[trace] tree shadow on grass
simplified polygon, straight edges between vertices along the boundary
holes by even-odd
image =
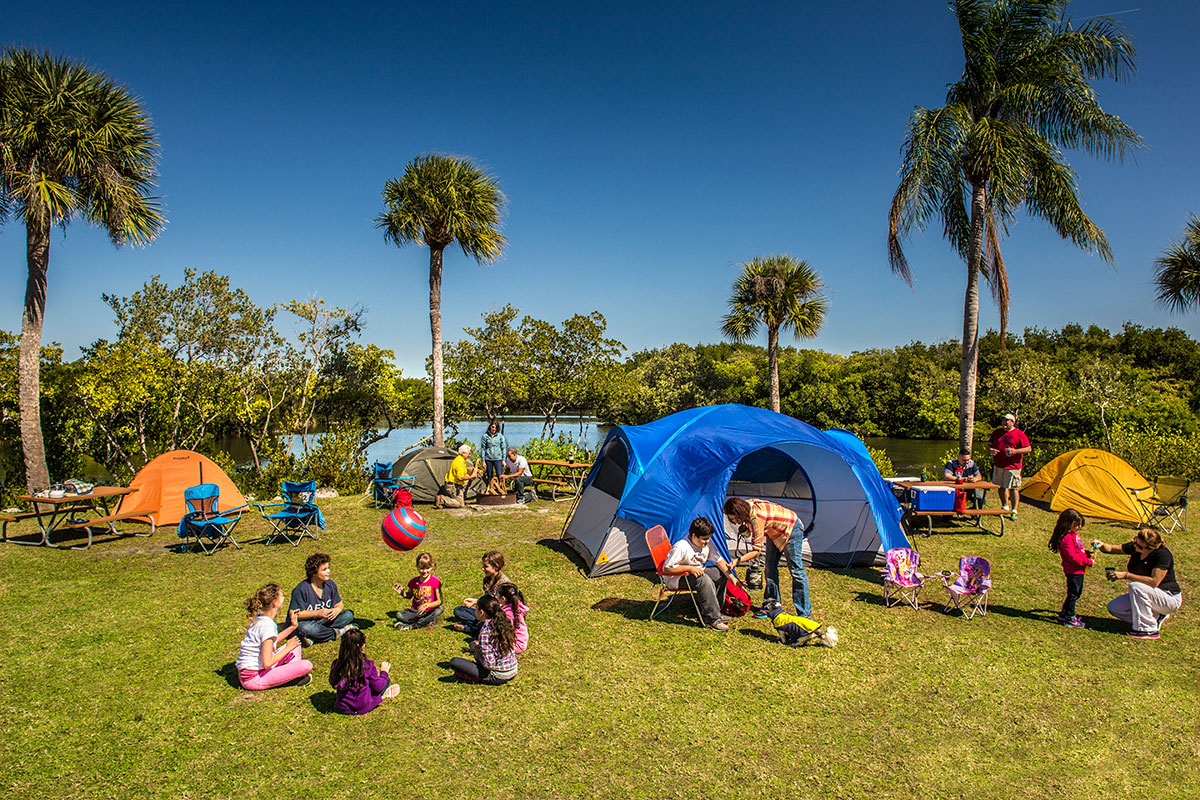
[[[239,674],[235,662],[231,662],[214,671],[214,674],[225,679],[228,684],[233,688],[238,690],[242,690]]]
[[[592,609],[617,614],[631,620],[640,621],[650,621],[650,617],[655,605],[653,600],[634,600],[627,598],[605,598],[593,604]],[[676,603],[665,613],[655,618],[653,622],[689,626],[695,626],[699,624],[694,616],[681,615],[677,612],[695,611],[687,606],[680,607]]]

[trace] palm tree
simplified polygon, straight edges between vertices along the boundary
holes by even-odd
[[[1155,263],[1157,268],[1155,282],[1158,289],[1157,300],[1171,310],[1181,312],[1200,305],[1200,218],[1192,215],[1181,240],[1173,244]]]
[[[1009,296],[1008,281],[998,242],[1018,208],[1046,221],[1063,238],[1111,263],[1112,253],[1104,233],[1081,210],[1075,174],[1060,148],[1077,149],[1112,160],[1141,145],[1141,138],[1118,117],[1104,113],[1088,79],[1122,79],[1135,71],[1133,45],[1116,22],[1105,18],[1090,19],[1077,26],[1064,16],[1068,0],[952,0],[949,4],[958,19],[966,63],[960,79],[949,86],[944,108],[918,108],[910,117],[903,149],[901,179],[890,208],[888,248],[890,269],[912,285],[912,273],[900,245],[900,238],[936,219],[967,265],[960,384],[960,447],[970,447],[973,436],[978,348],[979,277],[989,282],[1000,311],[1002,341],[1007,323]]]
[[[27,235],[27,279],[18,362],[18,400],[22,446],[28,490],[37,491],[49,486],[39,407],[39,360],[46,296],[51,228],[81,217],[105,230],[114,244],[149,244],[165,224],[159,199],[150,194],[157,176],[158,145],[149,116],[138,99],[104,75],[78,63],[19,48],[0,55],[0,222],[14,216],[24,221]]]
[[[826,297],[819,295],[823,287],[818,272],[806,262],[784,255],[776,255],[764,258],[755,258],[741,265],[741,273],[734,282],[728,303],[729,311],[722,323],[722,334],[734,342],[744,342],[756,335],[761,321],[767,329],[771,409],[780,413],[780,397],[778,367],[778,338],[780,329],[790,329],[797,338],[810,338],[817,335],[822,325],[827,305]]]
[[[430,250],[430,319],[432,340],[433,416],[433,444],[444,447],[444,400],[441,311],[441,289],[444,249],[456,241],[464,253],[480,264],[495,262],[502,254],[506,241],[500,230],[500,221],[505,201],[496,179],[466,159],[436,154],[419,155],[409,162],[401,178],[388,180],[382,193],[386,211],[376,219],[377,227],[384,230],[386,240],[399,247],[410,243],[427,245]]]

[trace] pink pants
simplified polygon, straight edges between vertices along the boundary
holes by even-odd
[[[297,648],[285,656],[282,661],[270,668],[259,670],[239,670],[239,676],[242,687],[247,690],[263,690],[273,688],[308,674],[313,668],[313,663],[300,657],[300,649]]]

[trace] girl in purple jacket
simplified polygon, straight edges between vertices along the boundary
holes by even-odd
[[[382,662],[380,671],[365,654],[365,634],[360,630],[352,628],[342,635],[339,654],[332,664],[330,674],[330,684],[336,691],[335,712],[352,715],[365,714],[377,707],[384,699],[393,698],[399,693],[399,685],[389,685],[389,662]]]
[[[1093,564],[1093,558],[1085,552],[1079,532],[1085,524],[1081,514],[1073,509],[1067,509],[1060,514],[1049,542],[1049,549],[1059,554],[1066,579],[1067,593],[1057,620],[1061,625],[1078,628],[1086,627],[1084,621],[1075,613],[1076,602],[1082,593],[1084,577],[1087,567]]]

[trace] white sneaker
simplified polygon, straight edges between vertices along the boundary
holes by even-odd
[[[1002,511],[1006,512],[1010,512],[1011,508],[1007,505],[1002,505],[1001,507]]]
[[[353,624],[350,624],[343,627],[337,628],[335,630],[335,638],[339,639],[348,631],[353,629],[358,630],[357,626]]]

